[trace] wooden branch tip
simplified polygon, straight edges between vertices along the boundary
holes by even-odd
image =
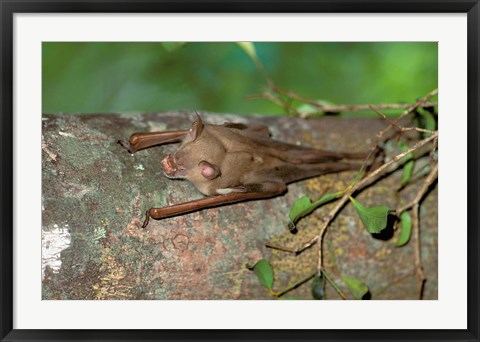
[[[312,246],[317,242],[318,236],[314,236],[313,238],[306,243],[305,243],[300,247],[295,249],[290,247],[283,246],[267,243],[265,245],[266,247],[282,251],[291,253],[297,255],[301,253]]]

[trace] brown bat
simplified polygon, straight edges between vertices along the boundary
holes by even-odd
[[[187,213],[202,209],[246,200],[268,198],[283,194],[287,189],[286,184],[296,181],[332,172],[359,169],[359,164],[345,162],[344,159],[365,159],[366,153],[332,152],[285,143],[271,139],[268,126],[252,126],[234,123],[226,123],[222,125],[204,124],[198,115],[190,130],[144,133],[135,133],[131,135],[128,142],[119,141],[130,153],[161,144],[181,142],[180,146],[176,152],[165,157],[161,162],[165,176],[174,179],[186,179],[193,183],[200,192],[208,197],[162,208],[149,208],[143,227],[147,225],[150,217],[160,219]]]

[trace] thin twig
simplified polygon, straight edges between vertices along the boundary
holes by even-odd
[[[373,181],[377,180],[379,175],[386,169],[407,155],[419,149],[425,145],[438,137],[438,131],[435,131],[432,135],[423,139],[407,150],[402,152],[395,156],[390,160],[375,170],[370,174],[359,182],[357,187],[350,192],[352,193],[357,190],[362,189]]]
[[[420,202],[432,183],[437,179],[438,175],[438,162],[436,162],[435,165],[430,172],[430,174],[428,175],[419,191],[413,200],[396,210],[396,216],[398,217],[405,211],[411,208],[420,203]]]
[[[297,249],[267,243],[266,242],[265,246],[270,248],[279,250],[292,253],[293,254],[297,255],[301,253],[315,244],[318,238],[318,236],[316,236],[310,240],[306,243],[301,246],[302,247],[296,248]]]
[[[322,270],[323,275],[324,275],[327,280],[332,286],[340,296],[343,300],[347,300],[348,299],[341,289],[338,286],[329,276],[325,271],[326,270]]]
[[[352,112],[359,111],[369,110],[369,106],[372,104],[346,105],[345,104],[339,105],[327,105],[319,102],[299,95],[292,91],[286,90],[274,85],[270,85],[270,89],[274,91],[295,99],[312,105],[318,108],[323,111],[332,113],[348,111]],[[407,109],[412,106],[431,107],[438,106],[437,102],[427,102],[427,100],[436,94],[430,95],[432,92],[426,95],[429,97],[427,99],[423,98],[419,100],[414,104],[381,104],[375,105],[375,107],[382,110],[385,109]]]
[[[390,123],[391,126],[393,126],[399,130],[400,132],[415,131],[419,132],[432,134],[434,131],[421,128],[417,127],[405,127],[398,124],[397,122],[390,119],[385,115],[379,111],[373,106],[370,106],[371,110],[373,111],[382,118]]]
[[[434,89],[426,95],[420,99],[416,101],[416,103],[409,106],[395,121],[395,123],[399,123],[403,118],[411,113],[419,107],[426,107],[425,105],[430,98],[438,94],[438,89]],[[390,124],[390,125],[385,128],[380,134],[382,135],[392,128],[394,126]],[[377,108],[381,109],[383,108],[379,108],[377,105]]]
[[[267,93],[269,92],[261,94],[268,99],[282,107],[288,111],[290,111],[294,112],[296,116],[300,116],[300,114],[297,110],[281,99],[271,93]]]
[[[300,286],[301,285],[314,277],[315,277],[316,273],[313,273],[311,274],[297,282],[285,289],[280,291],[280,292],[275,293],[275,295],[277,298],[282,296],[286,293]]]
[[[418,281],[418,293],[420,301],[423,297],[423,293],[424,285],[426,280],[425,276],[423,272],[423,268],[421,258],[421,243],[420,239],[419,218],[419,205],[418,203],[413,206],[412,211],[412,224],[413,238],[415,241],[415,265]]]
[[[317,107],[319,111],[334,113],[338,113],[347,111],[351,112],[364,111],[369,110],[372,104],[362,104],[352,105],[348,104],[334,105],[327,105],[319,102],[299,95],[294,92],[280,88],[272,83],[268,84],[269,89],[277,93],[287,96],[291,98],[311,105]],[[382,104],[372,105],[379,110],[390,109],[407,109],[402,115],[403,116],[407,115],[415,109],[419,107],[425,108],[438,106],[438,102],[431,102],[427,100],[438,93],[437,88],[425,97],[420,99],[416,103],[406,104],[399,103],[389,104]],[[263,94],[246,96],[246,99],[255,99],[264,98],[272,101],[281,106],[283,105],[277,101],[273,101],[272,96],[267,92],[261,93]],[[308,113],[302,115],[307,118],[309,113]],[[310,113],[313,114],[319,112],[317,111]]]
[[[413,239],[415,242],[415,265],[418,281],[418,291],[419,299],[423,299],[423,292],[426,279],[423,271],[423,267],[421,259],[421,242],[420,237],[419,214],[419,209],[420,203],[426,193],[431,185],[438,177],[438,162],[436,162],[430,173],[424,181],[422,186],[413,200],[397,210],[396,215],[400,217],[401,213],[409,209],[412,209],[412,223]]]

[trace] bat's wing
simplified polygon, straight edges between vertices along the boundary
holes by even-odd
[[[118,143],[127,149],[130,153],[134,153],[142,149],[148,148],[154,146],[169,143],[179,142],[183,140],[186,135],[188,134],[188,130],[180,130],[178,131],[152,132],[150,133],[135,133],[131,135],[128,142],[123,141],[119,140]]]
[[[287,189],[285,184],[274,182],[265,182],[267,183],[255,184],[247,184],[243,186],[242,192],[233,192],[228,194],[213,196],[161,208],[152,208],[147,211],[143,227],[147,226],[150,217],[154,219],[161,219],[184,214],[203,209],[223,205],[249,200],[273,197],[284,193]]]
[[[257,136],[255,137],[251,137],[252,143],[258,147],[255,151],[264,151],[273,156],[288,163],[297,164],[315,164],[325,162],[337,161],[345,159],[364,159],[368,155],[365,153],[356,153],[341,151],[330,151],[286,143],[263,137]]]
[[[315,149],[304,149],[300,150],[288,150],[289,159],[292,163],[297,164],[314,164],[326,162],[337,161],[345,159],[363,159],[367,157],[367,153],[356,153],[340,151],[330,151]]]

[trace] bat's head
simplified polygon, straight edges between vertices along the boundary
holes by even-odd
[[[184,178],[189,180],[197,186],[202,192],[201,183],[210,181],[222,175],[219,166],[225,154],[225,148],[208,132],[198,114],[197,118],[188,132],[178,150],[174,153],[166,156],[161,162],[162,167],[165,175],[170,178]]]

